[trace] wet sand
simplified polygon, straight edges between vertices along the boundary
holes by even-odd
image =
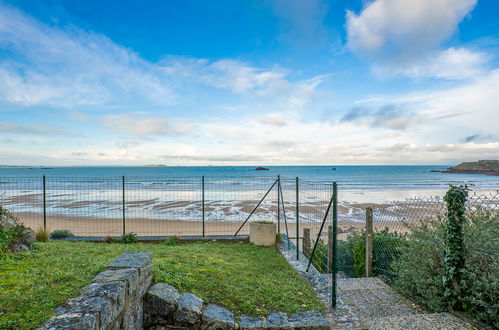
[[[92,236],[96,237],[117,236],[123,234],[123,223],[122,219],[113,219],[81,217],[55,216],[47,216],[47,229],[49,232],[59,229],[65,229],[70,231],[77,236]],[[126,218],[125,225],[126,232],[132,232],[140,236],[198,236],[203,234],[203,225],[202,221],[168,220],[157,220],[134,218]],[[207,221],[204,223],[205,235],[233,235],[244,221]],[[347,236],[354,231],[360,231],[364,228],[365,224],[358,221],[338,221],[338,235],[339,239],[346,239]],[[43,218],[41,214],[29,213],[17,213],[20,219],[26,226],[35,230],[43,227]],[[303,237],[303,228],[309,228],[312,237],[316,236],[321,226],[321,222],[299,223],[300,237]],[[288,222],[288,232],[290,237],[296,237],[296,222]],[[249,223],[245,223],[247,224],[241,229],[240,234],[249,234]],[[327,236],[327,227],[331,225],[331,221],[327,221],[324,227],[323,236]],[[284,222],[281,218],[281,232],[286,233],[286,227]]]

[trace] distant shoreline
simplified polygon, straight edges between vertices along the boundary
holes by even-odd
[[[481,160],[477,162],[464,162],[456,166],[443,170],[431,170],[430,172],[452,173],[455,174],[479,174],[491,176],[499,176],[499,160]]]

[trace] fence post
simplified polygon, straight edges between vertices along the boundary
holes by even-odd
[[[447,217],[445,225],[445,232],[444,241],[445,245],[444,252],[444,267],[445,273],[443,278],[444,290],[444,297],[450,310],[463,310],[463,303],[462,299],[464,294],[462,284],[463,270],[465,266],[464,249],[464,233],[463,226],[466,222],[465,211],[466,213],[466,202],[468,195],[467,186],[451,186],[444,197],[447,207]]]
[[[303,231],[303,240],[302,251],[306,258],[310,256],[311,240],[310,229],[308,228],[304,228]]]
[[[373,273],[373,210],[369,206],[366,210],[366,248],[365,265],[365,269],[366,277],[371,277]]]
[[[299,242],[300,238],[299,225],[299,179],[300,178],[296,177],[296,259],[299,260]]]
[[[43,227],[46,232],[47,229],[47,221],[46,202],[46,177],[44,174],[43,176],[42,184],[43,188]]]
[[[333,271],[333,227],[329,225],[328,230],[328,269],[328,273],[332,273]]]
[[[205,235],[205,178],[206,177],[202,176],[202,236],[204,239]]]
[[[126,211],[125,206],[126,208],[125,199],[125,176],[122,176],[122,232],[124,236],[126,233]]]
[[[333,262],[332,267],[333,265],[332,280],[332,292],[331,296],[332,300],[332,307],[335,308],[336,306],[336,302],[337,284],[336,286],[337,278],[337,219],[337,183],[333,181],[333,240],[333,244],[332,248]]]
[[[280,176],[279,174],[277,179],[278,181],[277,198],[277,233],[280,234]]]

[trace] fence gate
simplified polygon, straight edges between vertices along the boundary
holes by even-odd
[[[303,253],[308,260],[307,273],[312,265],[321,273],[330,278],[331,288],[331,307],[336,308],[337,277],[337,232],[338,210],[337,206],[338,198],[336,181],[332,186],[332,192],[319,229],[316,236],[311,235],[311,228],[304,228],[304,232],[302,248]],[[329,224],[326,232],[326,223]],[[311,239],[315,236],[315,240]]]

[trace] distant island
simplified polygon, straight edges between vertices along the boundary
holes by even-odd
[[[269,168],[266,168],[264,167],[259,166],[254,169],[256,170],[269,170]]]
[[[146,164],[148,165],[144,165],[144,167],[165,167],[168,165],[160,164]]]
[[[480,160],[477,162],[464,162],[456,166],[443,170],[432,170],[431,172],[453,173],[472,174],[481,174],[495,176],[499,176],[499,160]]]

